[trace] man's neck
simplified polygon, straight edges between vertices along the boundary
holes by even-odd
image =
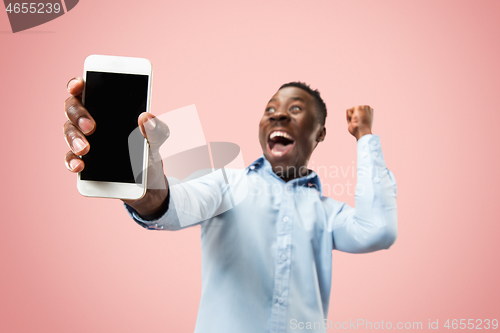
[[[306,166],[302,166],[298,168],[293,166],[289,166],[284,170],[283,168],[279,167],[273,168],[273,171],[275,174],[286,182],[288,182],[294,179],[304,177],[308,175],[313,171],[309,170]]]

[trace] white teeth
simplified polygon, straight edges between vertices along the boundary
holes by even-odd
[[[270,138],[271,139],[272,139],[277,136],[283,137],[293,141],[293,139],[288,133],[280,131],[275,131],[271,133]]]

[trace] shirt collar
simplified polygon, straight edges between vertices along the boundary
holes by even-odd
[[[292,182],[296,182],[299,186],[313,187],[319,191],[320,197],[323,197],[322,190],[322,186],[320,180],[318,176],[314,171],[310,170],[311,172],[306,176],[289,181]],[[266,172],[273,175],[275,177],[279,178],[273,171],[270,162],[266,159],[264,155],[263,155],[249,165],[246,169],[247,173],[252,171],[259,172]]]

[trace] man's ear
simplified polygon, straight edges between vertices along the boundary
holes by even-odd
[[[324,141],[326,134],[326,128],[323,124],[322,127],[318,133],[316,140],[318,143]]]

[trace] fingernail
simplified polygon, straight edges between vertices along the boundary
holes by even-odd
[[[144,127],[148,130],[151,131],[155,129],[156,125],[156,123],[154,119],[152,117],[151,119],[144,123]]]
[[[67,90],[69,91],[79,82],[75,79],[73,79],[69,81],[67,85]]]
[[[73,140],[73,144],[74,152],[76,153],[82,151],[86,146],[82,139],[78,138],[77,138]]]
[[[69,165],[71,169],[71,170],[75,170],[76,168],[77,166],[78,168],[79,162],[77,159],[72,159],[71,161],[70,159]]]
[[[80,119],[79,117],[78,124],[79,128],[86,134],[90,132],[93,128],[93,124],[91,120],[87,118],[81,117]]]

